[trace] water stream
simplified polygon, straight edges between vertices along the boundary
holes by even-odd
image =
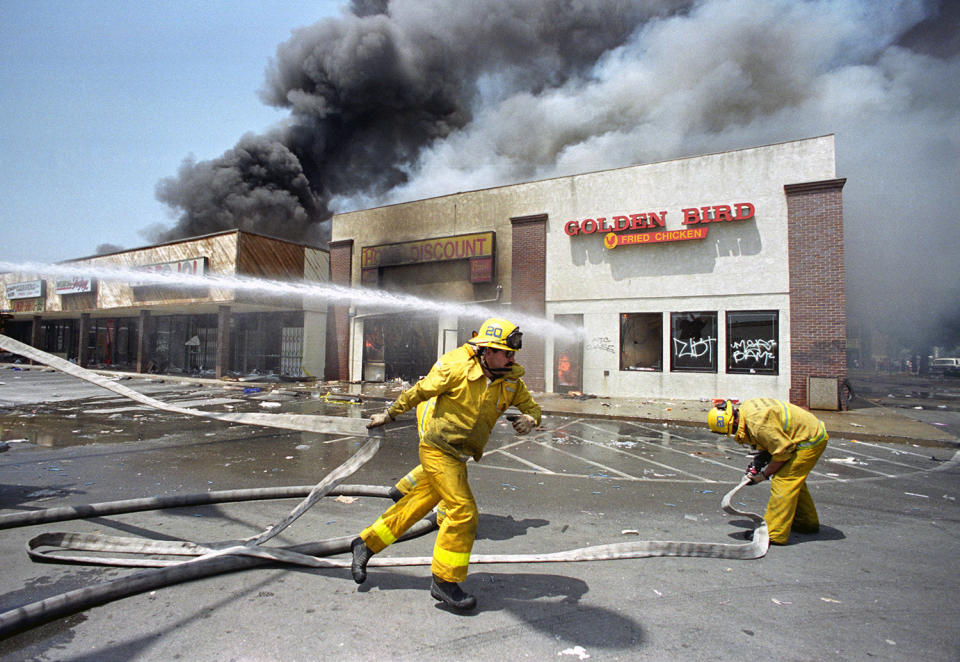
[[[160,285],[202,289],[213,287],[238,291],[324,302],[336,305],[350,305],[366,314],[395,311],[426,312],[461,317],[485,318],[503,316],[504,311],[478,304],[452,302],[369,288],[308,281],[284,281],[234,275],[177,273],[164,271],[153,272],[134,267],[106,266],[81,263],[46,264],[33,262],[15,263],[0,261],[0,272],[11,272],[21,274],[24,280],[37,280],[54,277],[71,278],[93,278],[103,281],[119,281],[131,286]],[[532,333],[541,337],[568,338],[579,336],[583,330],[539,317],[512,311],[506,315],[526,333]]]

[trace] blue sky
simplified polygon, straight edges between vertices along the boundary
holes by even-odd
[[[151,243],[139,232],[148,225],[173,223],[168,211],[153,195],[158,180],[174,175],[183,159],[192,153],[198,160],[213,159],[232,147],[245,132],[261,132],[289,114],[266,106],[257,96],[269,60],[294,29],[340,13],[341,2],[317,0],[168,0],[161,2],[90,0],[0,0],[0,227],[0,259],[14,262],[29,260],[52,262],[95,254],[97,245],[108,243],[130,248]]]

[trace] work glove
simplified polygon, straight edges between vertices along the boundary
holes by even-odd
[[[527,434],[536,427],[536,422],[534,418],[526,414],[522,414],[513,421],[513,425],[514,429],[518,435],[525,435]]]
[[[760,483],[767,479],[762,470],[758,471],[752,464],[747,468],[745,475],[750,481],[751,485]]]
[[[370,422],[366,426],[367,429],[379,427],[391,422],[393,419],[389,413],[389,410],[385,410],[381,412],[373,414],[370,418]]]

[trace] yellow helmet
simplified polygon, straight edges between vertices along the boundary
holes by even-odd
[[[733,405],[728,399],[721,405],[713,407],[708,414],[707,420],[710,430],[716,433],[730,435],[733,431],[734,418]]]
[[[490,318],[481,325],[477,334],[471,341],[474,345],[507,351],[516,351],[522,348],[522,333],[517,326],[502,318]]]

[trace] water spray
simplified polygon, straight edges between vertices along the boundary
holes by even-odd
[[[350,304],[380,312],[407,311],[444,313],[464,317],[486,318],[500,316],[503,312],[478,304],[452,302],[357,286],[346,286],[323,282],[301,281],[283,281],[246,276],[218,274],[198,274],[144,271],[136,267],[108,266],[74,263],[47,264],[31,262],[15,263],[0,261],[0,271],[33,275],[26,277],[38,279],[51,276],[74,277],[92,277],[104,281],[120,281],[135,286],[161,285],[201,289],[213,287],[250,293],[257,293],[337,304]],[[569,339],[582,336],[582,329],[539,317],[518,312],[510,312],[511,320],[525,331],[539,336]]]

